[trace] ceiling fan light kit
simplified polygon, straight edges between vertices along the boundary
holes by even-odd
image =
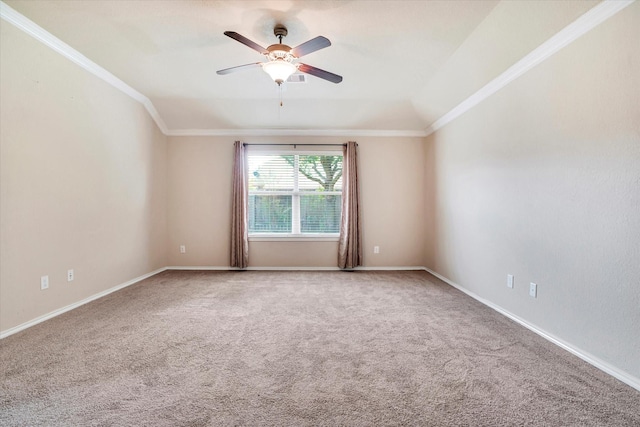
[[[283,83],[288,79],[290,75],[297,71],[297,67],[293,64],[282,59],[278,59],[262,64],[263,69],[279,86]]]
[[[281,25],[276,25],[274,29],[274,35],[279,38],[279,43],[271,45],[266,49],[245,37],[233,31],[226,31],[224,34],[249,47],[264,55],[268,61],[263,63],[252,63],[216,71],[218,75],[223,75],[259,66],[267,73],[278,86],[282,85],[292,74],[298,71],[315,76],[334,83],[341,83],[342,77],[324,70],[305,64],[295,62],[298,58],[326,47],[330,46],[331,42],[323,36],[319,36],[304,43],[294,48],[287,45],[282,44],[282,38],[288,34],[287,28]]]

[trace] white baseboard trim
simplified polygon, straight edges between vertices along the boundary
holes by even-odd
[[[417,270],[422,271],[426,270],[424,266],[374,266],[370,267],[358,267],[354,270],[369,271],[412,271]]]
[[[167,270],[212,271],[241,271],[241,269],[224,266],[166,266],[128,281],[116,286],[88,297],[80,301],[55,310],[14,327],[8,329],[0,332],[0,339],[2,339],[74,309],[90,302],[134,284],[157,274]],[[248,267],[246,271],[342,271],[337,267]],[[358,267],[354,270],[368,271],[385,270],[391,271],[396,270],[425,270],[424,266],[394,267],[384,267]]]
[[[107,295],[129,286],[166,270],[168,268],[164,267],[138,277],[106,290],[90,296],[82,300],[53,311],[41,316],[4,331],[0,331],[0,339],[4,338],[57,316],[72,310],[83,305]]]
[[[430,269],[425,267],[425,270],[434,276],[478,301],[549,341],[569,352],[595,367],[610,375],[640,392],[640,379],[615,367],[593,355],[565,341],[529,322],[513,314],[501,307],[477,295],[445,277]]]
[[[404,271],[421,270],[429,273],[446,283],[542,337],[635,389],[640,391],[640,379],[619,369],[591,354],[578,348],[548,332],[468,290],[436,272],[424,266],[382,266],[378,267],[356,267],[354,271]],[[239,271],[241,269],[223,266],[168,266],[153,271],[93,295],[75,303],[66,306],[9,329],[0,332],[0,339],[2,339],[100,298],[167,270]],[[248,267],[247,271],[342,271],[337,267]]]
[[[249,267],[243,270],[250,271],[341,271],[343,270],[337,267],[312,267],[300,266],[264,267],[257,266],[253,267]],[[352,269],[347,269],[344,271],[409,271],[418,270],[423,271],[427,268],[423,266],[384,266],[362,267],[363,266]],[[168,266],[165,270],[192,270],[215,271],[242,271],[243,269],[219,266]]]
[[[255,266],[257,267],[248,267],[244,270],[251,271],[337,271],[340,269],[337,267],[304,267],[300,266],[280,267],[261,267]],[[240,270],[239,268],[235,270]]]
[[[238,270],[238,269],[226,266],[168,266],[164,268],[167,270],[185,270],[196,271],[200,270],[207,271],[227,271]]]
[[[312,271],[316,270],[321,271],[327,271],[340,270],[336,267],[249,267],[242,269],[234,267],[214,266],[169,266],[166,270],[178,270],[199,271],[197,270],[206,271]]]

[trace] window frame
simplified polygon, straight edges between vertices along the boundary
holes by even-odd
[[[339,232],[333,233],[304,233],[301,231],[300,208],[300,196],[306,194],[310,195],[315,193],[302,191],[299,188],[299,156],[338,156],[342,157],[344,163],[344,154],[342,150],[324,150],[320,149],[306,150],[284,150],[278,149],[264,150],[254,149],[246,153],[247,159],[247,165],[250,156],[294,156],[293,191],[280,191],[248,190],[248,196],[255,195],[291,195],[292,223],[292,233],[248,232],[249,241],[322,241],[333,242],[339,240]],[[324,195],[339,195],[342,201],[343,189],[339,191],[323,192]],[[247,166],[247,183],[249,180],[250,169]]]

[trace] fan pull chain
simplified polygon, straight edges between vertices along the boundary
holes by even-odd
[[[277,111],[278,111],[278,121],[282,120],[281,119],[281,112],[283,104],[282,99],[282,86],[280,85],[278,85],[278,95],[279,107]]]

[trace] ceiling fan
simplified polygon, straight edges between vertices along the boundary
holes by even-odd
[[[298,71],[335,83],[340,83],[343,78],[338,75],[303,63],[295,62],[298,58],[316,51],[331,45],[331,42],[327,38],[320,36],[314,38],[293,48],[287,45],[282,44],[282,38],[288,34],[287,28],[282,25],[276,25],[274,29],[274,34],[279,39],[279,43],[271,45],[265,48],[237,33],[232,31],[224,31],[225,35],[251,48],[264,55],[268,61],[247,64],[224,69],[217,71],[217,74],[223,75],[252,68],[261,67],[279,86],[286,81],[289,76],[295,72]]]

